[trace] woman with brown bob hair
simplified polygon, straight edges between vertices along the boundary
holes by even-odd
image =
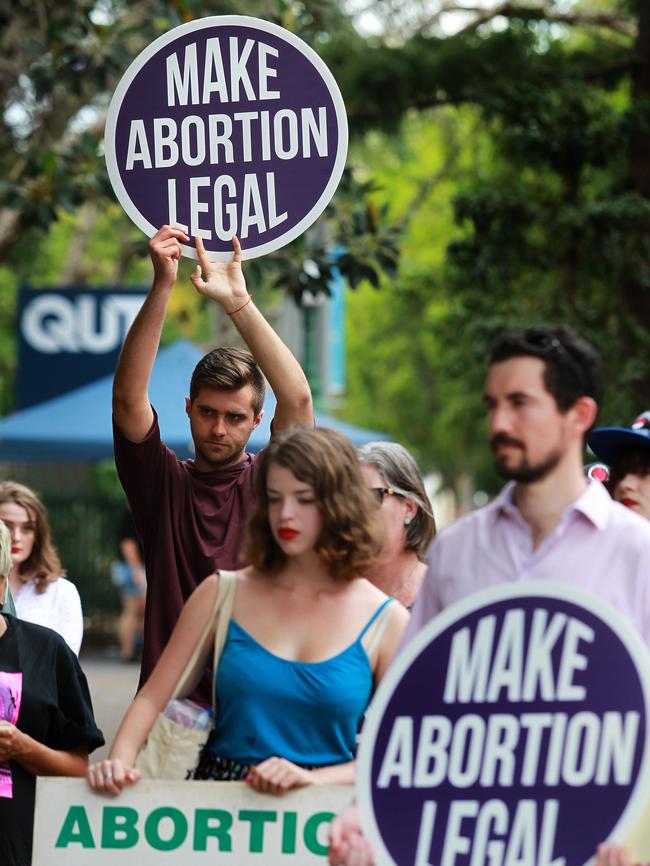
[[[382,544],[375,500],[357,471],[351,471],[351,461],[356,458],[356,453],[348,440],[336,431],[325,428],[317,428],[310,430],[293,430],[290,434],[273,439],[258,461],[254,484],[256,506],[249,521],[244,559],[262,571],[272,573],[286,563],[287,554],[275,539],[269,521],[269,497],[267,485],[269,469],[272,465],[282,466],[312,488],[323,519],[322,530],[314,548],[334,578],[343,579],[367,574],[377,559]]]
[[[38,495],[26,486],[12,481],[0,482],[0,519],[8,528],[11,538],[12,567],[9,576],[9,583],[15,604],[16,614],[20,619],[50,628],[59,633],[78,656],[83,634],[83,618],[80,598],[76,587],[66,578],[57,553],[52,543],[49,522],[45,507]]]
[[[218,716],[193,778],[223,780],[244,779],[260,792],[277,793],[308,784],[353,783],[357,730],[375,687],[383,675],[397,647],[408,618],[406,610],[363,577],[372,566],[380,545],[376,504],[363,479],[354,449],[344,437],[329,429],[293,429],[277,435],[260,458],[255,482],[258,501],[250,522],[245,556],[252,565],[237,572],[233,609],[216,676]],[[114,794],[139,778],[135,759],[158,713],[165,707],[207,624],[221,579],[217,573],[204,580],[192,594],[151,677],[138,694],[118,732],[108,760],[89,768],[89,783],[94,789]],[[210,639],[183,691],[189,695],[206,667],[212,643]]]

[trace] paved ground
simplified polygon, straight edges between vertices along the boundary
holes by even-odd
[[[80,662],[88,680],[97,724],[103,732],[107,745],[92,754],[91,762],[106,757],[118,726],[135,692],[139,676],[139,664],[123,664],[117,657],[117,650],[97,652],[81,653]]]

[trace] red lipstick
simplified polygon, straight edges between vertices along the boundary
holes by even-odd
[[[623,498],[621,501],[623,505],[624,505],[629,508],[630,508],[634,507],[638,505],[637,501],[631,498]]]
[[[278,530],[278,534],[281,539],[286,540],[291,540],[295,538],[300,534],[299,531],[289,527],[283,527]]]

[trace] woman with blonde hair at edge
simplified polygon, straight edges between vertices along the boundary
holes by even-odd
[[[21,620],[3,610],[0,614],[0,865],[5,866],[27,866],[31,863],[36,781],[37,776],[85,776],[88,764],[88,753],[104,743],[103,736],[95,724],[87,682],[76,657],[60,635],[49,628]],[[7,579],[12,566],[12,538],[6,526],[0,520],[0,597],[4,597]]]

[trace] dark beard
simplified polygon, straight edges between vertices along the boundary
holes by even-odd
[[[196,446],[195,442],[195,451],[210,468],[205,471],[216,471],[238,462],[243,457],[243,449],[240,453],[233,452],[219,460],[215,460],[208,451]]]
[[[563,454],[559,450],[551,453],[543,462],[533,465],[529,464],[525,457],[519,465],[514,467],[510,467],[503,464],[498,457],[495,457],[495,468],[499,475],[507,480],[513,480],[522,484],[531,484],[541,480],[548,476],[556,467],[562,458]]]

